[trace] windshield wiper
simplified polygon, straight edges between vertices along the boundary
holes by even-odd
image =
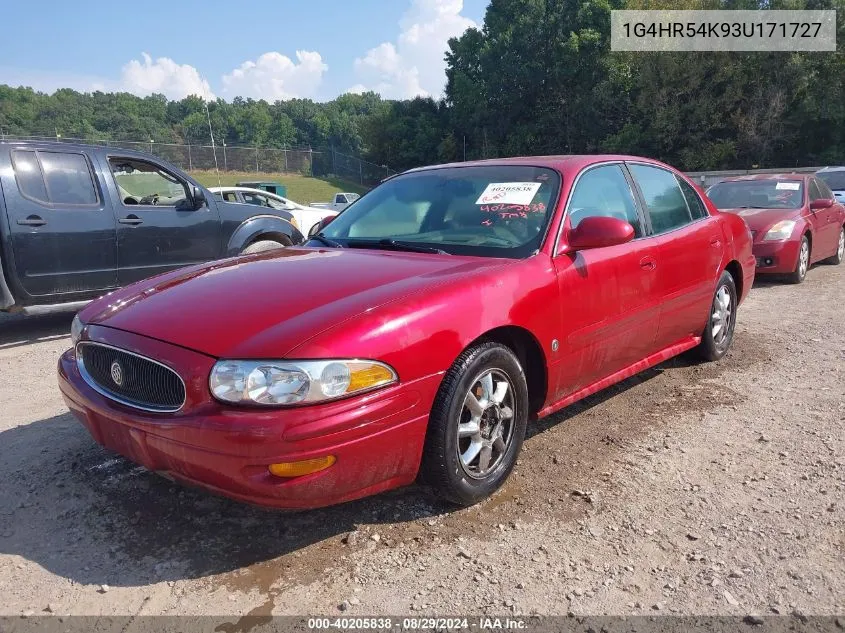
[[[380,240],[357,239],[348,243],[348,247],[353,248],[387,248],[395,250],[421,253],[436,254],[450,254],[445,251],[434,247],[424,246],[410,242],[398,241],[391,238],[378,239]]]
[[[378,244],[382,246],[388,246],[400,250],[412,252],[436,254],[450,254],[443,250],[432,247],[424,246],[408,242],[394,240],[389,238],[378,240]]]
[[[331,239],[326,237],[322,232],[312,235],[309,239],[315,240],[320,242],[327,246],[334,248],[345,248],[342,244]]]

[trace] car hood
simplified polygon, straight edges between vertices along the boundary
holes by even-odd
[[[91,303],[81,314],[82,321],[140,334],[217,357],[234,358],[260,358],[281,357],[298,345],[321,332],[361,313],[390,301],[418,292],[423,288],[506,264],[509,260],[368,250],[287,248],[261,254],[218,261],[173,272],[128,286]]]
[[[767,230],[774,224],[782,220],[794,220],[799,218],[801,214],[801,209],[768,209],[746,208],[738,208],[734,209],[720,209],[720,211],[738,215],[744,219],[750,230],[756,234]]]

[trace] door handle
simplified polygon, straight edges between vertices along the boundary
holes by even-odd
[[[31,215],[24,219],[18,219],[17,222],[18,225],[38,227],[39,226],[43,226],[47,224],[47,221],[37,215]]]
[[[654,259],[649,256],[644,256],[640,261],[640,267],[645,270],[652,270],[656,269],[656,263]]]
[[[710,241],[711,246],[716,247],[722,246],[721,245],[721,240],[717,237],[712,237]]]
[[[125,224],[134,226],[139,225],[143,223],[142,219],[134,215],[131,215],[124,218],[119,219],[118,222],[122,224]]]

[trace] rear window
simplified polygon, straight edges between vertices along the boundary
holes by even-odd
[[[845,170],[840,171],[818,172],[817,171],[816,176],[823,181],[833,190],[845,190]]]
[[[23,196],[41,203],[63,205],[92,206],[97,204],[98,197],[90,167],[86,158],[82,154],[74,153],[37,151],[23,151],[17,150],[12,153],[13,166],[18,187]]]
[[[797,209],[802,206],[804,183],[799,180],[771,180],[728,181],[716,184],[709,188],[707,192],[709,199],[720,209],[742,208],[785,209]]]

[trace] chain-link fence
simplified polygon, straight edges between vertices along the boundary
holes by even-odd
[[[331,147],[316,149],[310,147],[270,148],[217,145],[166,143],[151,141],[118,141],[103,139],[8,135],[3,135],[0,140],[27,140],[90,144],[129,149],[146,152],[163,159],[186,171],[218,169],[223,172],[266,174],[271,173],[294,173],[317,177],[335,177],[364,186],[372,186],[389,176],[398,173],[384,165],[378,165],[338,151]]]

